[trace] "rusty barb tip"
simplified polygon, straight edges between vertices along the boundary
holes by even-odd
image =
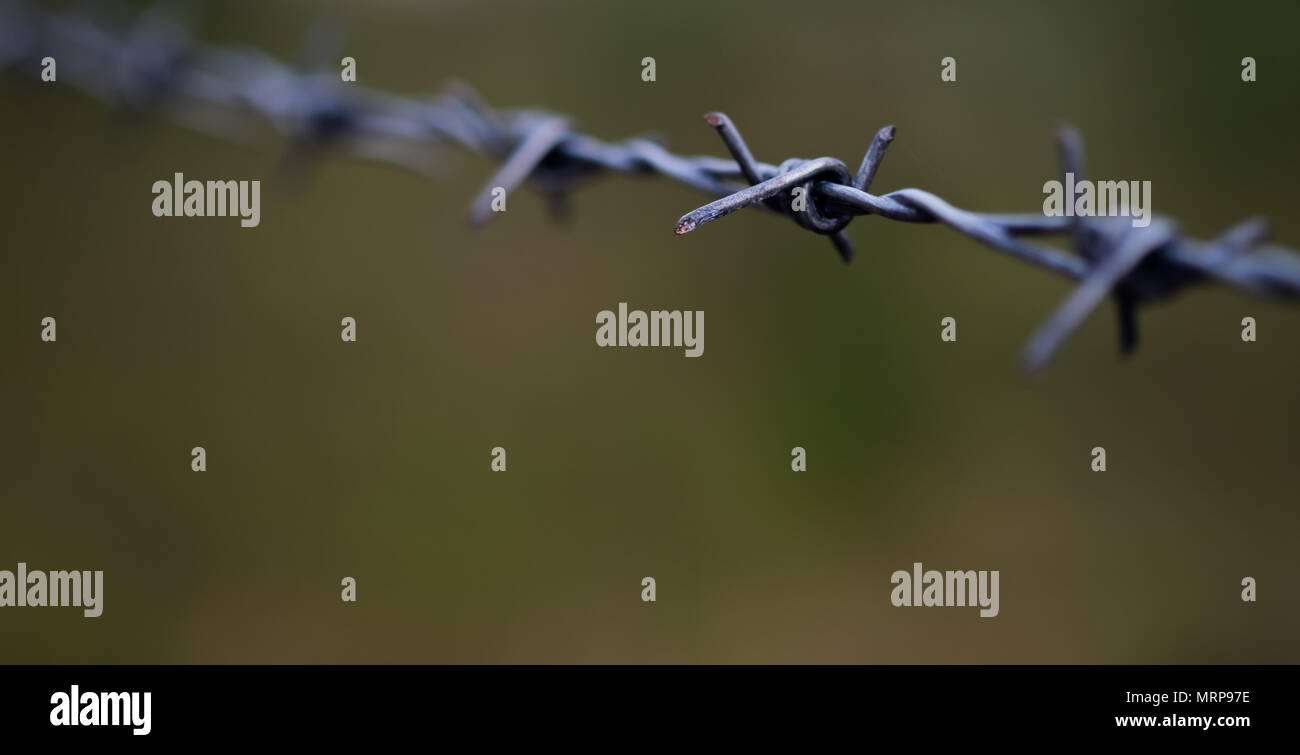
[[[684,218],[679,220],[674,229],[675,234],[682,235],[693,231],[697,226],[696,222],[692,219]]]
[[[703,118],[710,126],[717,127],[723,124],[726,118],[724,114],[720,112],[709,112],[704,115]]]

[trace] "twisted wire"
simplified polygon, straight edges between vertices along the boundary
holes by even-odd
[[[828,237],[844,262],[853,258],[853,246],[843,231],[856,216],[870,215],[897,222],[941,224],[993,250],[1073,280],[1078,284],[1026,343],[1021,364],[1029,371],[1040,369],[1087,316],[1108,297],[1116,301],[1122,353],[1137,345],[1136,308],[1200,282],[1213,281],[1261,296],[1300,296],[1300,256],[1280,247],[1261,248],[1269,229],[1262,219],[1249,219],[1208,242],[1183,237],[1171,220],[1157,215],[1147,227],[1135,227],[1127,218],[978,213],[958,208],[932,193],[912,187],[873,195],[869,188],[896,132],[892,125],[877,131],[856,173],[836,158],[788,159],[777,165],[756,161],[734,124],[722,113],[706,114],[706,122],[717,130],[732,158],[677,156],[647,137],[608,142],[578,132],[567,118],[542,111],[491,109],[469,86],[455,82],[434,99],[398,96],[340,80],[337,70],[300,71],[259,51],[202,44],[189,36],[185,15],[155,7],[130,19],[90,19],[86,10],[55,15],[10,2],[0,3],[0,67],[38,77],[45,56],[56,58],[58,83],[68,83],[115,109],[164,112],[180,124],[226,139],[244,142],[259,125],[267,124],[288,139],[299,157],[334,148],[431,176],[437,168],[429,148],[451,143],[499,162],[499,168],[469,206],[469,221],[476,226],[492,217],[493,188],[511,193],[525,183],[541,191],[555,214],[566,212],[568,191],[603,173],[660,175],[718,198],[682,216],[673,229],[681,235],[743,208],[752,207],[787,216],[803,228]],[[1063,172],[1084,180],[1083,147],[1077,131],[1064,126],[1056,134]],[[1045,235],[1065,237],[1074,253],[1028,241]],[[307,40],[321,48],[319,32]],[[801,195],[805,207],[792,209]]]

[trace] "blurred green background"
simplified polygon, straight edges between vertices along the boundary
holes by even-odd
[[[466,229],[465,208],[495,166],[454,149],[436,182],[342,156],[326,159],[302,188],[273,181],[285,145],[269,137],[242,148],[153,119],[129,120],[68,89],[7,75],[0,79],[5,174],[0,272],[1,405],[0,568],[105,570],[104,616],[85,620],[75,608],[0,610],[2,663],[595,662],[1136,663],[1300,662],[1297,578],[1300,310],[1209,286],[1142,310],[1139,353],[1119,359],[1113,307],[1100,308],[1037,378],[1017,370],[1019,348],[1069,290],[1064,280],[1004,258],[944,229],[860,218],[847,229],[859,256],[846,268],[823,239],[774,216],[749,211],[681,238],[670,232],[677,218],[708,198],[664,179],[610,176],[575,194],[572,223],[549,223],[541,196],[523,191],[481,232]],[[483,2],[335,3],[362,85],[417,96],[461,77],[497,107],[538,106],[573,116],[587,133],[610,140],[653,131],[679,154],[724,154],[700,114],[719,108],[734,118],[760,160],[833,155],[854,167],[879,126],[899,126],[873,190],[920,186],[970,210],[1035,212],[1057,167],[1052,132],[1064,120],[1082,129],[1092,177],[1152,180],[1154,208],[1204,239],[1253,214],[1271,218],[1279,242],[1300,247],[1294,126],[1300,67],[1295,3],[1217,6],[1186,3]],[[250,45],[289,60],[323,4],[271,2],[204,5],[195,35],[207,42]],[[261,227],[245,231],[233,219],[154,219],[150,184],[179,170],[191,178],[263,179]],[[705,357],[686,360],[679,349],[597,349],[594,316],[623,300],[635,307],[705,310]],[[1000,569],[1002,613],[891,607],[889,575],[920,560],[930,569]],[[941,317],[957,317],[959,342],[939,342]],[[58,343],[41,343],[39,321],[58,317]],[[341,317],[358,319],[358,343],[339,341]],[[509,472],[491,473],[489,449],[507,448]],[[1106,446],[1110,470],[1091,473],[1089,450]],[[808,472],[790,471],[790,447],[808,449]],[[342,577],[358,579],[358,603],[340,602]],[[658,603],[640,602],[642,577],[658,579]],[[1240,319],[1258,319],[1258,343],[1240,341]],[[206,446],[208,472],[191,472],[189,450]],[[1240,82],[1244,55],[1258,59],[1258,82]],[[943,56],[957,58],[957,83],[939,81]],[[1258,580],[1258,603],[1239,599],[1243,576]],[[641,81],[641,57],[657,57],[657,82]]]

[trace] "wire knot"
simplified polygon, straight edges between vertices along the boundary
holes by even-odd
[[[740,173],[751,185],[683,216],[675,228],[677,234],[690,232],[700,225],[750,205],[760,205],[779,214],[788,215],[801,227],[830,237],[837,251],[846,263],[852,259],[853,247],[843,230],[858,213],[841,211],[823,202],[830,186],[840,186],[865,192],[873,178],[886,149],[894,136],[894,126],[883,127],[876,135],[856,176],[851,175],[843,162],[831,157],[808,159],[791,158],[776,168],[756,162],[736,127],[724,113],[716,112],[705,115],[705,120],[717,130],[736,162]],[[800,195],[794,196],[794,190],[800,190]]]
[[[844,163],[834,158],[822,157],[810,160],[794,159],[786,160],[780,167],[780,175],[783,179],[794,173],[801,176],[812,170],[813,175],[790,189],[791,201],[784,204],[787,212],[800,227],[824,235],[832,235],[844,229],[855,216],[848,214],[838,214],[819,205],[820,194],[814,191],[820,181],[844,185],[852,185],[852,177]],[[796,198],[792,193],[799,189],[802,193]]]

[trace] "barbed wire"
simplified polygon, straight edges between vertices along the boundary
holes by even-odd
[[[537,109],[499,110],[488,107],[466,84],[454,83],[437,98],[402,97],[341,81],[338,70],[299,71],[257,50],[206,45],[190,38],[186,16],[175,6],[142,11],[126,24],[107,6],[59,14],[33,10],[20,3],[0,2],[0,67],[39,77],[46,56],[56,59],[57,82],[68,82],[111,107],[136,111],[162,110],[180,124],[226,139],[246,142],[259,124],[268,124],[291,141],[299,158],[333,147],[430,176],[437,170],[430,147],[452,143],[501,163],[469,207],[469,222],[480,225],[491,217],[494,188],[511,193],[525,183],[541,191],[555,214],[566,212],[568,191],[603,172],[661,175],[719,198],[682,216],[673,229],[680,235],[747,206],[791,217],[800,227],[827,236],[846,263],[854,250],[844,231],[854,216],[869,215],[908,223],[939,223],[987,247],[1078,282],[1075,288],[1026,343],[1021,362],[1027,370],[1041,369],[1075,328],[1109,296],[1117,302],[1122,354],[1137,347],[1137,306],[1169,296],[1197,282],[1214,281],[1260,295],[1300,297],[1300,256],[1281,247],[1261,248],[1269,229],[1263,219],[1249,219],[1207,243],[1182,236],[1172,221],[1156,215],[1146,227],[1135,227],[1129,218],[987,214],[960,209],[924,189],[906,188],[875,196],[868,191],[896,130],[889,125],[876,133],[855,175],[836,158],[788,159],[776,166],[755,160],[734,124],[721,112],[704,116],[721,137],[732,158],[675,155],[648,137],[606,142],[578,132],[567,118]],[[1062,127],[1056,135],[1063,171],[1084,180],[1082,140],[1072,128]],[[342,46],[318,24],[307,37],[302,54],[320,59]],[[1072,245],[1074,254],[1024,240],[1044,236],[1064,236]],[[805,198],[804,209],[793,210],[795,196]]]

